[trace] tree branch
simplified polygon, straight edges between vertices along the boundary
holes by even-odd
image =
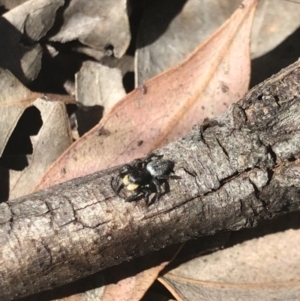
[[[273,218],[279,214],[299,210],[300,176],[300,164],[298,158],[300,151],[300,65],[298,61],[250,91],[241,101],[231,107],[226,113],[215,119],[206,121],[202,126],[195,126],[189,135],[157,151],[157,153],[175,162],[175,174],[181,178],[169,180],[170,191],[163,196],[159,201],[148,207],[144,200],[128,203],[121,198],[115,196],[110,184],[112,176],[116,176],[118,169],[114,168],[71,181],[0,205],[0,300],[14,299],[68,283],[119,263],[175,243],[181,242],[204,235],[210,235],[220,231],[233,231],[256,226],[260,221]]]

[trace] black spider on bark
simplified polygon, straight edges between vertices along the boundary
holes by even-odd
[[[150,205],[152,202],[149,198],[152,193],[156,194],[155,195],[154,202],[158,201],[162,194],[161,185],[165,182],[172,178],[171,173],[174,173],[173,169],[175,164],[172,160],[162,160],[163,155],[150,154],[144,159],[138,159],[134,160],[131,164],[127,164],[121,167],[118,175],[116,178],[112,178],[111,185],[112,188],[117,195],[119,195],[122,189],[125,188],[133,194],[125,199],[126,202],[130,202],[136,200],[142,196],[146,199],[147,205]]]

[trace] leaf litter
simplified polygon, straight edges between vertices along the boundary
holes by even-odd
[[[245,5],[245,9],[239,9],[232,16],[214,35],[201,45],[181,64],[149,80],[143,84],[147,92],[140,88],[135,89],[116,104],[106,116],[90,131],[72,145],[51,167],[36,189],[40,189],[113,166],[128,162],[136,158],[144,156],[152,150],[174,140],[188,132],[194,124],[201,123],[205,118],[214,116],[222,112],[232,103],[237,101],[247,90],[250,77],[250,53],[249,49],[251,26],[254,10],[252,5]],[[101,156],[98,155],[101,149]]]
[[[10,199],[16,198],[28,194],[36,186],[42,176],[50,165],[58,158],[60,154],[70,146],[72,142],[72,137],[70,128],[69,119],[67,115],[65,103],[61,101],[53,99],[49,99],[45,96],[30,91],[23,86],[9,71],[0,69],[0,79],[2,87],[0,94],[0,116],[2,116],[0,122],[0,152],[1,172],[9,174],[9,193],[4,193],[1,197],[2,200],[8,194]],[[19,145],[17,150],[14,145]],[[29,147],[24,147],[26,143]]]
[[[47,97],[27,89],[8,73],[2,69],[2,89],[0,105],[1,114],[0,137],[0,148],[3,154],[28,109],[35,111],[35,115],[40,116],[40,127],[34,135],[29,135],[33,153],[25,155],[28,165],[22,171],[10,170],[11,179],[6,192],[12,198],[32,192],[36,184],[39,189],[143,156],[150,151],[185,134],[193,124],[200,123],[205,118],[217,115],[231,103],[236,101],[247,91],[250,74],[250,59],[249,40],[253,15],[256,1],[245,1],[229,19],[215,33],[211,35],[235,9],[239,1],[222,4],[217,1],[203,1],[200,8],[198,1],[190,0],[182,4],[166,23],[154,21],[165,18],[170,7],[157,1],[143,7],[145,12],[140,22],[135,49],[135,81],[137,88],[121,100],[124,91],[119,71],[90,62],[85,63],[77,76],[75,91],[76,97],[82,108],[94,110],[96,106],[102,108],[89,126],[89,118],[83,118],[84,133],[101,118],[99,124],[75,143],[57,160],[56,159],[71,143],[70,127],[65,105],[70,99],[55,95]],[[106,56],[113,54],[117,58],[123,58],[132,37],[129,29],[128,12],[133,15],[141,2],[128,7],[126,1],[91,1],[86,6],[79,0],[72,0],[67,7],[65,1],[52,1],[50,7],[48,1],[0,1],[0,5],[8,10],[0,21],[0,41],[5,47],[0,47],[0,67],[10,70],[22,83],[27,84],[36,78],[42,68],[43,53],[47,47],[58,48],[58,53],[65,50],[57,46],[65,44],[73,52],[82,53],[100,62],[117,67]],[[276,7],[269,1],[260,1],[260,13],[255,18],[252,39],[256,45],[251,52],[254,57],[272,49],[299,26],[298,13],[299,7],[280,1]],[[136,301],[140,298],[168,262],[162,264],[133,278],[124,279],[122,287],[107,287],[106,294],[98,291],[98,297],[104,300],[113,294],[125,300],[135,300],[135,292],[140,288],[140,293],[136,295]],[[128,73],[122,69],[122,75],[129,76],[134,67],[129,66]],[[115,91],[115,96],[110,96],[109,90]],[[283,11],[287,11],[284,17],[280,18]],[[74,162],[74,153],[79,161]],[[53,167],[45,172],[51,163]],[[203,289],[202,284],[195,284]],[[93,71],[96,75],[93,82]]]

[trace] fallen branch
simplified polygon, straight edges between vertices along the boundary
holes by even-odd
[[[151,206],[147,206],[144,199],[129,203],[116,196],[111,187],[111,178],[116,176],[118,168],[103,171],[56,186],[0,205],[0,300],[10,300],[62,285],[133,258],[172,244],[222,231],[235,231],[256,226],[261,221],[273,218],[280,214],[298,210],[300,206],[300,164],[298,158],[300,151],[300,63],[299,61],[249,91],[243,99],[218,118],[206,121],[202,126],[195,126],[189,135],[155,152],[176,163],[174,170],[177,177],[169,180],[169,192]]]

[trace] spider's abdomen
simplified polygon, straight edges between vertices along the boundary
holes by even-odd
[[[157,178],[166,176],[172,172],[174,167],[174,163],[172,161],[168,160],[154,160],[150,162],[149,162],[146,167],[147,171],[151,174],[152,177],[157,177]]]

